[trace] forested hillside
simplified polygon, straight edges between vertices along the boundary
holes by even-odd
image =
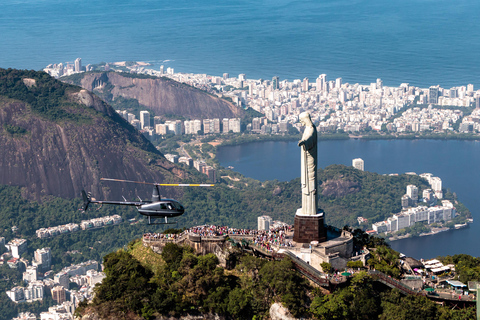
[[[188,314],[199,315],[213,313],[233,319],[262,319],[268,317],[271,304],[276,302],[282,304],[296,317],[320,319],[382,319],[386,320],[403,319],[472,319],[475,315],[475,308],[455,310],[438,305],[422,296],[402,296],[398,291],[389,289],[376,282],[365,272],[356,273],[347,285],[328,294],[317,288],[313,288],[295,269],[291,260],[287,257],[281,261],[268,261],[247,255],[243,256],[234,271],[227,271],[217,265],[219,260],[212,253],[204,256],[194,254],[191,248],[178,246],[172,243],[166,245],[161,255],[163,261],[158,261],[157,255],[138,242],[129,244],[128,250],[121,250],[105,256],[105,270],[107,277],[96,289],[96,296],[92,304],[82,306],[78,311],[80,315],[95,314],[103,318],[122,317],[126,319],[135,319],[139,316],[145,319],[153,319],[158,316],[176,316]]]
[[[100,177],[108,177],[154,181],[175,181],[189,176],[185,171],[167,161],[145,137],[114,111],[111,107],[94,95],[84,89],[57,81],[43,72],[8,69],[0,69],[0,184],[4,184],[24,187],[23,196],[40,202],[43,196],[53,195],[65,198],[79,197],[81,190],[85,188],[96,196],[104,198],[108,196],[120,197],[122,195],[134,197],[134,192],[122,184],[100,185]],[[167,195],[178,196],[182,191],[178,189],[164,190]]]

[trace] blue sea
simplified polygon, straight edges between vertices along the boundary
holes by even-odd
[[[480,85],[480,28],[478,24],[480,1],[468,0],[405,0],[400,2],[391,0],[244,0],[205,1],[182,0],[174,1],[138,0],[1,0],[0,5],[0,68],[41,69],[48,64],[71,61],[81,56],[83,64],[130,60],[151,62],[156,69],[162,64],[179,72],[204,73],[214,75],[246,73],[247,78],[270,79],[274,76],[291,80],[307,77],[313,81],[319,74],[326,73],[328,79],[343,78],[343,82],[368,84],[381,77],[386,85],[397,86],[402,83],[425,87],[439,84],[446,88],[473,83],[477,89]]]

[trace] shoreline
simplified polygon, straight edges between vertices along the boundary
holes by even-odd
[[[455,227],[449,228],[448,227],[436,228],[439,230],[432,231],[428,233],[424,233],[414,236],[413,236],[409,234],[401,236],[395,237],[386,238],[389,242],[393,242],[401,240],[415,238],[419,237],[432,236],[437,235],[437,234],[449,231],[453,231],[470,227],[470,224],[474,222],[472,221],[468,221],[463,224],[453,226]]]
[[[390,135],[363,135],[357,136],[339,133],[341,134],[318,134],[318,141],[341,140],[450,140],[473,141],[480,141],[480,135],[474,136],[465,136],[461,134],[454,134],[445,136],[429,135],[422,136],[414,135],[404,135],[400,136]],[[216,147],[239,145],[254,142],[268,142],[283,141],[287,142],[294,141],[298,141],[301,137],[301,135],[271,135],[249,134],[244,134],[231,138],[222,138],[216,139],[217,142]],[[218,142],[219,139],[222,142]]]

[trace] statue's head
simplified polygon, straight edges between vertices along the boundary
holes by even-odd
[[[313,125],[313,123],[311,119],[310,114],[307,112],[303,112],[299,115],[299,119],[302,124],[306,126],[309,125]]]

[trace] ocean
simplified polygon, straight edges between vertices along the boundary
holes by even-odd
[[[447,88],[473,83],[477,89],[480,85],[480,30],[477,17],[480,10],[480,2],[469,0],[406,0],[401,2],[390,0],[316,0],[206,1],[181,0],[172,2],[152,0],[2,0],[0,4],[0,67],[39,70],[51,63],[72,62],[78,57],[82,58],[83,65],[117,61],[147,61],[156,69],[162,64],[179,72],[237,76],[241,73],[252,79],[270,79],[274,76],[290,80],[308,78],[312,81],[324,72],[329,80],[342,77],[344,82],[366,84],[381,78],[385,85],[396,86],[405,83],[422,87],[439,84]]]
[[[448,140],[352,140],[318,141],[318,166],[323,168],[332,164],[352,165],[352,159],[361,158],[365,161],[365,170],[382,174],[413,172],[418,174],[430,173],[441,178],[443,188],[447,188],[456,193],[459,200],[470,209],[475,222],[464,229],[445,232],[435,235],[401,240],[392,242],[392,248],[409,256],[428,259],[433,257],[464,253],[480,257],[480,248],[475,244],[480,243],[480,201],[478,195],[480,191],[480,171],[478,167],[480,160],[480,141]],[[259,180],[270,180],[289,181],[300,176],[300,151],[295,140],[294,142],[260,142],[219,148],[216,156],[223,167],[233,166],[235,171]],[[326,217],[328,223],[328,211]]]

